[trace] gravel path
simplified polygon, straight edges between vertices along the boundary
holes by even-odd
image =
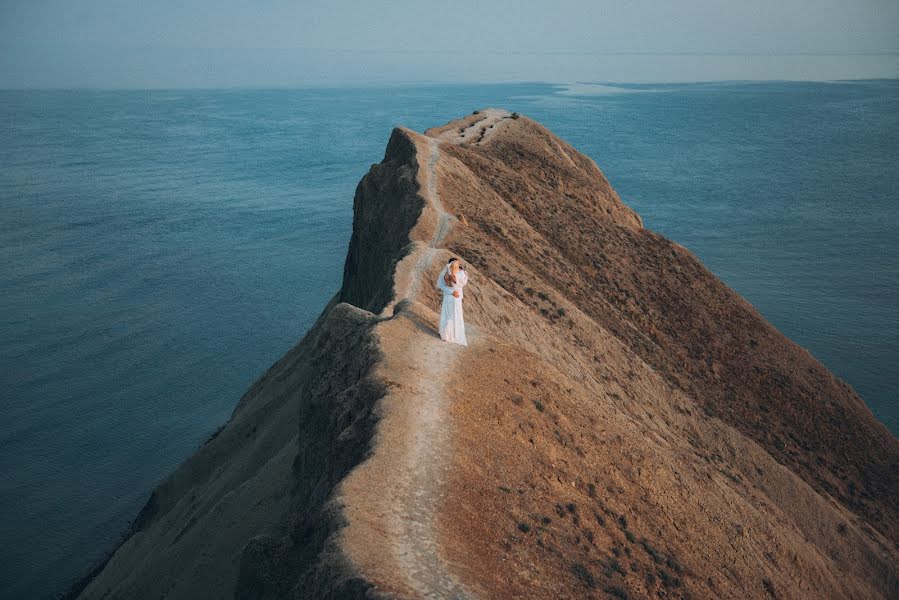
[[[458,356],[464,347],[444,342],[437,336],[421,335],[415,337],[416,347],[408,353],[414,364],[410,366],[424,375],[418,377],[414,395],[417,402],[406,428],[407,436],[404,476],[398,478],[395,499],[399,506],[389,516],[388,521],[395,559],[409,586],[425,598],[462,599],[476,598],[453,574],[449,566],[440,555],[434,523],[445,484],[446,464],[445,456],[451,434],[451,422],[448,412],[448,401],[444,393]],[[438,139],[430,138],[429,143],[430,156],[426,167],[428,200],[438,216],[438,224],[429,247],[422,251],[412,271],[406,297],[414,300],[422,286],[423,279],[439,250],[439,245],[449,231],[455,218],[444,210],[437,186],[436,165],[440,155]]]
[[[492,108],[488,108],[479,112],[476,119],[461,132],[456,129],[447,129],[440,134],[440,140],[460,144],[479,144],[488,140],[491,135],[497,130],[499,125],[506,119],[511,117],[513,114],[505,110]]]

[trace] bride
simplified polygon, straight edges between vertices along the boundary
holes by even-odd
[[[462,301],[463,294],[462,289],[468,281],[468,277],[458,258],[450,259],[439,275],[437,281],[437,287],[443,292],[440,316],[439,331],[440,336],[444,341],[453,342],[464,346],[468,346],[465,334]]]

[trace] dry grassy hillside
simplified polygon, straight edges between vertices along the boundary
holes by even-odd
[[[640,217],[622,202],[594,162],[528,117],[489,108],[421,133],[398,127],[392,133],[382,162],[373,166],[356,188],[353,229],[341,288],[306,337],[247,392],[225,429],[157,490],[130,538],[83,591],[84,598],[180,597],[297,598],[899,598],[899,444],[848,385],[763,319],[753,307],[709,272],[689,250],[643,227]],[[440,298],[432,282],[450,255],[462,258],[471,274],[464,301],[469,347],[443,343],[435,333]]]

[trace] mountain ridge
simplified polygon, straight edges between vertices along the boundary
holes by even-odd
[[[307,335],[245,392],[226,426],[156,489],[124,542],[78,597],[398,598],[415,597],[581,597],[590,596],[759,597],[888,597],[899,588],[899,514],[896,473],[899,443],[873,416],[853,389],[772,326],[744,299],[711,274],[689,250],[645,228],[639,215],[623,203],[595,162],[525,115],[491,107],[421,133],[394,127],[381,162],[373,166],[356,187],[353,228],[341,285]],[[444,344],[435,334],[439,294],[430,283],[449,256],[461,256],[471,274],[464,305],[470,348]]]

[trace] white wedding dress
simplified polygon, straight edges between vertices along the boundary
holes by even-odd
[[[440,337],[445,341],[456,343],[464,346],[468,345],[466,340],[462,301],[463,294],[462,289],[468,281],[468,277],[465,271],[461,269],[456,274],[457,283],[450,287],[443,281],[448,269],[446,265],[438,276],[437,287],[443,292],[440,315],[439,330]],[[459,291],[459,298],[453,296],[453,291]]]

